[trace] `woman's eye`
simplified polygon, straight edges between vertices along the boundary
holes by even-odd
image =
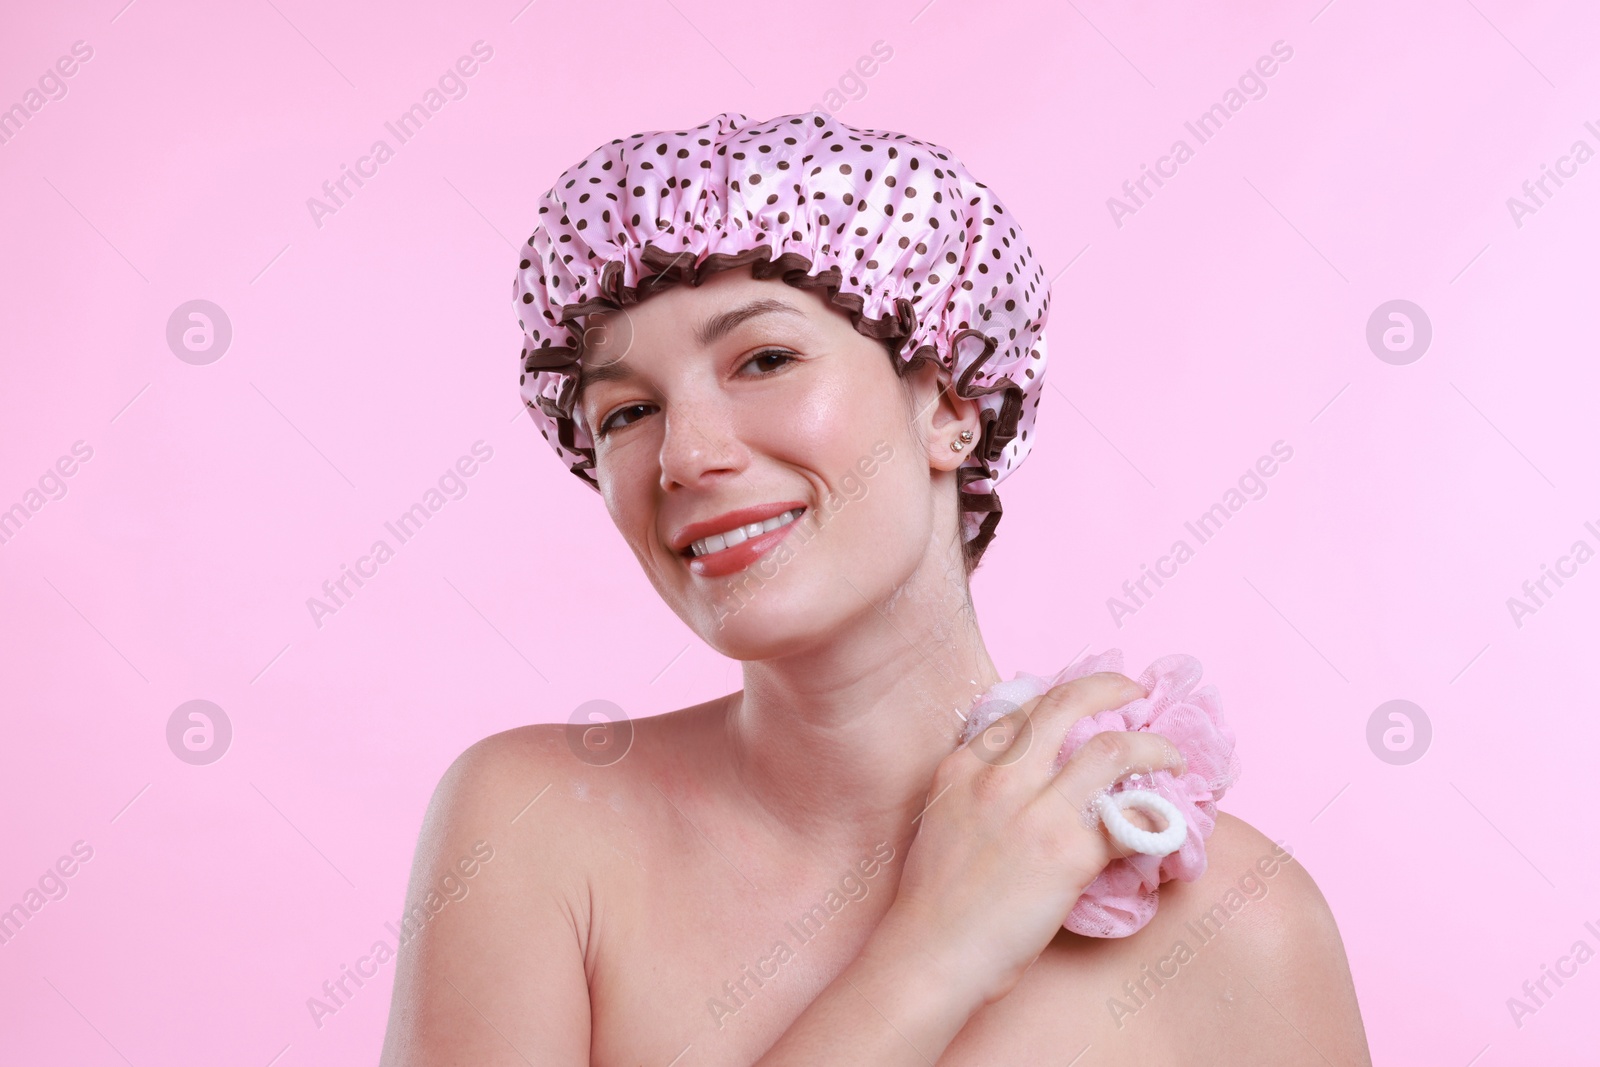
[[[617,409],[603,419],[598,428],[599,435],[603,437],[610,432],[619,416],[632,411],[651,406],[644,403],[634,403]],[[620,425],[627,425],[626,422]]]
[[[748,360],[743,366],[749,366],[770,358],[776,357],[784,361],[782,363],[765,365],[767,370],[774,370],[790,362],[794,362],[796,357],[791,353],[781,349],[768,349],[757,353]]]
[[[793,353],[780,349],[766,349],[755,354],[741,366],[740,370],[754,365],[763,371],[759,376],[768,376],[783,366],[796,361],[798,357]],[[654,405],[641,402],[623,406],[616,409],[602,420],[597,429],[597,436],[604,437],[614,429],[630,424],[632,420],[619,422],[618,418],[642,408],[649,408]],[[779,360],[775,363],[762,361]]]

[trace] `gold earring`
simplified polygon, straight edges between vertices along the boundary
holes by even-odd
[[[971,442],[973,435],[973,431],[969,429],[963,429],[959,435],[960,444],[953,440],[950,444],[951,450],[957,452],[962,451],[965,445]]]

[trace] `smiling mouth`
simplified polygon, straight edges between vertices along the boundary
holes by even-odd
[[[762,521],[748,524],[694,541],[679,554],[687,559],[694,559],[722,552],[777,529],[790,525],[804,513],[805,507],[799,507]]]

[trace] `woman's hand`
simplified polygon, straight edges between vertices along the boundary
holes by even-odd
[[[1092,808],[1094,797],[1128,774],[1163,769],[1182,774],[1185,764],[1175,745],[1157,733],[1116,731],[1097,734],[1076,750],[1052,779],[1049,774],[1071,725],[1081,717],[1116,708],[1146,695],[1142,687],[1122,674],[1102,672],[1063,683],[1002,718],[938,765],[893,904],[879,927],[879,936],[934,964],[949,982],[966,986],[983,1005],[1006,996],[1053,939],[1081,894],[1120,850],[1110,841]]]

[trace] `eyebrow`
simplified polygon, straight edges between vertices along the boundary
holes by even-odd
[[[764,314],[777,313],[789,314],[804,317],[804,313],[789,303],[773,298],[758,298],[713,316],[701,325],[695,334],[696,341],[703,346],[712,344],[744,322]]]
[[[702,346],[709,346],[748,320],[767,314],[779,313],[805,317],[805,313],[787,302],[773,298],[758,298],[710,317],[695,330],[694,339]],[[594,367],[583,366],[578,396],[589,385],[601,382],[625,380],[635,376],[634,371],[623,359],[615,362]]]

